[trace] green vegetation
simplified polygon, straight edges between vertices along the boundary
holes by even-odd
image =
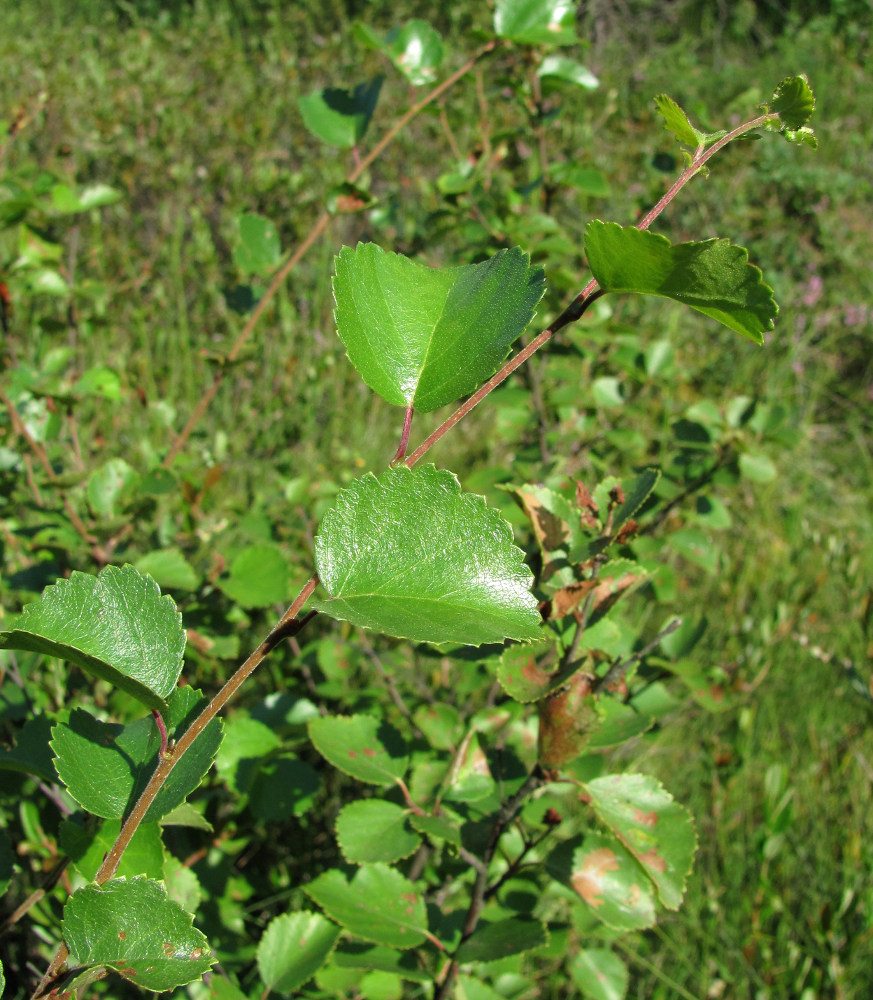
[[[369,491],[419,474],[385,470],[401,436],[397,406],[416,401],[412,446],[442,425],[457,398],[489,377],[535,308],[523,345],[555,319],[595,273],[603,289],[656,291],[642,259],[672,270],[676,295],[593,295],[585,311],[433,448],[427,459],[457,472],[420,480],[473,538],[484,526],[474,492],[512,524],[565,655],[580,607],[601,680],[612,663],[628,671],[586,753],[568,767],[601,818],[608,812],[600,772],[653,776],[695,817],[699,847],[680,908],[685,825],[671,812],[679,878],[654,889],[662,904],[653,928],[619,933],[598,922],[558,883],[587,810],[552,781],[505,832],[484,933],[461,944],[457,997],[589,997],[594,966],[639,998],[864,998],[873,994],[873,750],[870,673],[873,644],[871,254],[870,118],[861,113],[872,8],[861,0],[822,5],[590,3],[574,28],[572,4],[554,50],[507,15],[500,31],[521,41],[490,52],[402,129],[372,165],[364,159],[402,114],[492,38],[493,10],[485,5],[91,2],[10,3],[1,35],[0,278],[10,297],[0,363],[0,631],[23,631],[40,616],[63,634],[0,652],[0,873],[6,998],[28,997],[56,953],[60,923],[77,956],[87,955],[92,889],[69,896],[93,878],[157,760],[158,736],[142,705],[160,709],[179,744],[194,714],[262,639],[317,565],[342,570],[307,630],[276,647],[224,713],[224,742],[211,722],[158,797],[172,825],[143,824],[118,873],[162,879],[195,923],[174,928],[199,963],[202,932],[221,963],[209,986],[178,989],[196,1000],[293,992],[312,997],[434,996],[430,975],[392,950],[396,929],[459,946],[472,856],[484,854],[489,815],[521,788],[535,755],[536,717],[527,706],[571,679],[572,656],[523,668],[495,648],[441,650],[375,635],[348,621],[410,636],[402,600],[378,621],[345,593],[344,532]],[[348,301],[366,272],[383,279],[386,256],[360,242],[404,254],[390,265],[408,303],[412,287],[431,303],[500,279],[504,339],[486,371],[447,392],[443,369],[394,395]],[[76,626],[133,570],[98,569],[131,563],[173,597],[187,632],[182,689],[174,686],[182,646],[106,666],[103,647],[77,651]],[[655,222],[659,237],[590,220],[639,224],[695,152],[756,114],[781,79],[801,73],[815,86],[817,151],[767,134],[725,146]],[[720,237],[747,249],[781,307],[770,333],[770,296],[737,252],[755,307],[741,311],[676,301],[693,280],[681,246]],[[338,939],[334,921],[362,936],[348,892],[390,895],[413,869],[429,888],[428,913],[384,914],[381,955],[365,964],[347,942],[311,981]],[[602,542],[628,563],[609,600],[581,602],[590,545]],[[374,764],[342,766],[336,716],[388,719],[385,731],[354,733],[384,750]],[[102,784],[71,764],[100,739],[123,746],[128,765]],[[408,816],[392,782],[407,769],[390,729],[408,747],[410,800],[426,802],[444,780],[449,816]],[[173,608],[146,587],[137,615],[180,638]],[[317,237],[242,340],[271,279],[313,231]],[[440,643],[480,641],[493,619],[441,622]],[[413,65],[394,30],[415,18],[431,22]],[[309,975],[282,967],[284,941],[310,940]],[[497,527],[490,564],[518,584],[520,569]],[[142,881],[135,904],[177,918],[180,910]],[[142,996],[117,976],[88,986],[88,996]],[[494,610],[501,636],[530,636],[530,609],[509,624]],[[426,516],[397,497],[398,524],[427,525]],[[392,857],[365,829],[392,826]],[[623,238],[639,242],[622,270]],[[350,90],[325,106],[323,87]],[[531,282],[508,303],[513,280]]]

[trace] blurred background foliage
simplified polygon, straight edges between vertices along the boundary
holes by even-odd
[[[442,32],[451,69],[482,41],[492,10],[478,3],[370,2],[7,0],[0,18],[0,116],[9,126],[22,110],[20,133],[2,143],[0,274],[12,298],[0,380],[35,436],[51,451],[98,539],[117,537],[112,561],[154,560],[154,551],[181,553],[162,584],[177,600],[191,629],[189,680],[208,689],[263,634],[272,612],[311,573],[311,539],[325,508],[342,485],[366,469],[382,469],[397,445],[398,417],[359,382],[334,336],[330,276],[338,247],[367,239],[435,265],[466,263],[518,242],[545,266],[550,289],[539,313],[545,321],[586,283],[581,233],[590,217],[631,223],[660,196],[681,166],[681,155],[654,112],[652,97],[666,90],[705,129],[728,127],[750,113],[787,74],[806,72],[817,95],[817,153],[771,141],[730,146],[655,225],[674,241],[722,236],[748,247],[782,305],[776,329],[762,351],[671,303],[647,299],[610,301],[480,408],[432,457],[504,510],[525,542],[524,521],[499,483],[626,475],[648,462],[665,468],[665,517],[637,553],[667,567],[628,613],[658,625],[667,611],[704,624],[693,655],[720,693],[717,707],[670,695],[657,728],[621,751],[661,778],[698,819],[702,843],[685,906],[623,945],[633,976],[629,997],[858,998],[873,996],[873,753],[870,682],[873,653],[873,301],[870,290],[873,116],[863,110],[870,87],[870,2],[595,0],[579,7],[579,58],[600,84],[533,94],[517,53],[499,52],[413,122],[366,175],[372,210],[334,217],[328,233],[298,266],[162,485],[155,470],[235,338],[260,279],[240,272],[235,255],[240,212],[272,219],[284,251],[295,248],[355,159],[318,143],[303,127],[297,96],[388,74],[363,151],[419,94],[354,37],[356,17],[381,34],[417,16]],[[13,612],[61,573],[94,563],[52,497],[34,505],[31,464],[4,415],[0,419],[0,499],[3,605]],[[103,183],[121,196],[105,206],[64,215],[26,201],[46,179],[76,189]],[[332,661],[332,626],[322,623],[302,661],[309,692],[340,694],[349,680]],[[300,670],[290,653],[269,663],[248,698],[297,693]],[[254,608],[242,556],[257,545],[286,559]],[[67,287],[47,291],[20,262],[24,218],[41,265],[51,258]],[[212,906],[238,910],[242,937],[245,880],[215,868]],[[318,859],[320,840],[292,836],[285,875]],[[28,713],[7,679],[0,723],[10,728]],[[74,392],[78,378],[108,367],[112,390]],[[121,457],[138,478],[129,491],[104,485]],[[445,413],[416,418],[422,438]],[[368,644],[353,646],[358,665],[373,654]],[[403,668],[434,674],[416,655]],[[386,663],[404,658],[385,642]]]

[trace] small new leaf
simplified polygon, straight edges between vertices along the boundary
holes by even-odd
[[[770,110],[777,113],[785,129],[793,133],[807,125],[815,107],[815,98],[805,75],[799,75],[783,79],[776,89],[771,101]]]

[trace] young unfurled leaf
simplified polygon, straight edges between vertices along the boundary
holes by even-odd
[[[483,263],[437,270],[385,250],[373,243],[344,248],[336,258],[335,294],[337,331],[354,366],[368,386],[392,404],[428,412],[473,392],[497,370],[513,343],[530,322],[545,288],[542,268],[530,266],[529,257],[517,247],[501,251]]]
[[[64,909],[63,936],[70,951],[70,964],[82,966],[105,966],[144,989],[161,992],[192,982],[210,969],[213,963],[209,946],[203,934],[192,926],[192,917],[168,898],[162,883],[144,878],[118,878],[101,885],[88,885],[72,894]]]
[[[366,84],[358,84],[353,91],[334,88],[329,88],[298,98],[298,104],[307,129],[324,142],[339,148],[350,148],[360,142],[366,131],[376,107],[383,78],[378,76]]]
[[[361,781],[383,786],[391,786],[406,773],[409,760],[405,743],[395,729],[387,723],[371,716],[357,715],[349,717],[316,717],[309,720],[308,727],[309,736],[317,750],[335,767]]]
[[[715,142],[727,133],[723,130],[712,133],[702,132],[692,125],[685,111],[665,93],[654,98],[657,109],[664,119],[666,129],[681,143],[694,149],[708,146]]]
[[[303,887],[305,892],[349,932],[369,941],[401,949],[413,948],[426,939],[427,918],[424,900],[418,888],[393,868],[378,863],[360,868],[349,883],[338,869],[331,869]]]
[[[634,856],[654,883],[661,901],[669,909],[678,909],[685,890],[685,880],[690,872],[697,842],[692,819],[685,808],[676,802],[656,779],[641,774],[616,774],[596,779],[585,786],[592,805],[599,818]]]
[[[781,81],[773,95],[769,110],[778,113],[785,128],[791,131],[799,130],[806,125],[812,115],[815,105],[815,99],[805,74],[786,78]]]
[[[412,469],[401,467],[388,470],[377,477],[370,473],[357,480],[340,494],[334,507],[325,516],[315,542],[317,571],[329,599],[313,602],[315,608],[339,619],[391,635],[436,644],[452,642],[473,645],[512,639],[529,640],[539,636],[540,617],[530,588],[532,577],[523,560],[523,552],[513,545],[511,529],[496,510],[487,507],[482,497],[463,492],[453,473],[428,466]]]
[[[186,634],[181,623],[181,617],[170,597],[163,597],[153,580],[140,574],[130,564],[122,567],[108,566],[96,577],[74,571],[69,578],[46,588],[40,600],[26,606],[12,630],[0,632],[0,648],[28,650],[62,658],[126,691],[152,709],[166,709],[166,699],[175,686],[181,670]]]
[[[291,993],[297,990],[313,976],[327,961],[340,934],[340,928],[319,914],[302,911],[280,915],[270,922],[258,946],[257,955],[258,970],[264,983],[272,990],[282,993]]]
[[[763,343],[763,332],[773,329],[773,320],[778,311],[771,288],[763,282],[760,269],[748,263],[748,251],[725,240],[717,239],[672,245],[666,238],[649,232],[595,220],[587,226],[585,248],[591,270],[603,290],[611,292],[626,292],[657,295],[685,304],[718,321],[758,344]]]
[[[494,30],[498,36],[524,45],[573,45],[576,41],[575,25],[576,5],[570,0],[497,0],[494,21]]]

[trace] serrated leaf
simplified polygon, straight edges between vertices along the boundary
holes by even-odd
[[[573,45],[576,41],[575,23],[576,5],[572,0],[497,0],[494,21],[494,30],[498,36],[518,43],[530,45]]]
[[[314,135],[330,145],[341,148],[350,148],[360,142],[366,131],[375,109],[383,80],[380,75],[367,83],[358,84],[353,91],[335,88],[329,88],[298,98],[298,104],[306,127]]]
[[[409,811],[394,803],[373,799],[348,803],[340,812],[336,821],[337,841],[346,860],[354,864],[381,862],[391,863],[411,855],[421,843],[421,837],[411,829]]]
[[[594,220],[587,226],[585,247],[590,267],[600,286],[606,291],[648,294],[669,298],[689,306],[759,344],[763,343],[763,332],[773,329],[773,319],[778,311],[771,288],[763,282],[760,270],[749,263],[746,249],[718,239],[673,245],[664,237],[649,232]]]
[[[311,741],[320,754],[338,769],[362,781],[382,786],[391,786],[406,773],[409,760],[406,746],[398,732],[386,722],[372,716],[357,715],[349,717],[316,717],[309,720],[308,731]]]
[[[529,589],[533,578],[523,561],[523,553],[513,544],[511,528],[497,511],[487,507],[482,497],[462,492],[456,477],[447,471],[425,466],[412,469],[402,467],[386,470],[377,478],[370,472],[341,492],[333,508],[324,517],[315,544],[317,572],[330,598],[312,603],[315,608],[341,620],[413,641],[477,645],[509,639],[530,640],[539,636],[538,604]]]
[[[181,669],[186,636],[179,614],[171,598],[162,596],[155,582],[128,565],[122,567],[108,566],[96,577],[74,571],[69,578],[46,588],[40,600],[26,606],[10,631],[0,632],[0,648],[28,650],[62,658],[126,691],[152,709],[165,709],[167,697],[176,685]]]
[[[807,124],[815,107],[815,99],[805,74],[786,78],[781,81],[774,93],[771,101],[770,110],[779,114],[781,121],[788,130],[793,131],[798,130]]]
[[[98,828],[90,832],[72,820],[62,820],[59,831],[59,841],[63,851],[69,856],[79,874],[87,881],[93,881],[106,855],[114,844],[121,829],[121,820],[105,820]],[[145,876],[158,879],[162,877],[164,860],[160,829],[157,823],[147,823],[139,825],[122,856],[116,873],[116,877],[135,876]]]
[[[231,716],[225,723],[225,737],[216,759],[216,769],[223,780],[241,794],[247,793],[257,767],[261,760],[280,746],[282,742],[274,729],[244,714]]]
[[[433,269],[371,243],[343,248],[335,260],[334,291],[338,334],[346,348],[348,356],[368,386],[392,404],[426,413],[472,392],[497,371],[513,342],[530,322],[545,289],[543,269],[531,266],[528,256],[517,247],[500,251],[486,262],[454,268]]]
[[[512,918],[492,923],[482,922],[471,937],[466,940],[458,949],[454,957],[456,961],[462,964],[482,961],[493,961],[524,953],[545,945],[548,940],[548,932],[541,922],[522,914]]]
[[[64,907],[63,935],[70,952],[70,962],[83,966],[105,966],[144,989],[160,992],[192,982],[210,969],[213,962],[206,938],[192,926],[191,916],[168,898],[165,889],[159,882],[143,878],[125,879],[112,879],[102,886],[90,885],[75,892]]]
[[[658,781],[648,776],[635,774],[619,774],[596,779],[585,786],[598,818],[616,835],[634,856],[655,884],[661,902],[669,909],[677,909],[684,893],[686,879],[691,869],[696,846],[696,837],[692,818],[684,807],[677,803]]]
[[[584,997],[590,1000],[625,1000],[628,984],[628,972],[623,962],[610,949],[583,949],[574,956],[569,965],[570,975]]]
[[[398,31],[389,36],[388,51],[393,63],[413,86],[418,86],[433,82],[443,58],[443,46],[440,34],[424,20],[413,19]]]
[[[681,143],[695,149],[703,144],[704,134],[692,126],[684,110],[666,94],[660,94],[654,98],[657,109],[665,121],[665,128]]]
[[[281,249],[278,233],[272,221],[253,213],[242,213],[237,220],[240,241],[234,249],[234,261],[239,270],[248,275],[268,274],[279,264]]]
[[[121,818],[137,798],[157,767],[160,738],[154,719],[149,716],[124,726],[100,722],[83,709],[74,709],[67,724],[57,724],[52,731],[52,749],[57,757],[55,764],[58,775],[76,801],[87,811],[107,819]],[[197,738],[173,769],[144,817],[147,822],[156,821],[180,804],[199,784],[211,765],[222,739],[221,719],[214,719]],[[165,720],[169,733],[177,739],[184,733],[206,702],[193,688],[178,688],[169,699]]]
[[[333,949],[341,929],[320,915],[306,911],[277,916],[269,924],[258,946],[257,961],[261,978],[268,988],[283,993],[294,992],[311,978],[325,964]]]
[[[546,867],[550,874],[576,891],[593,915],[608,926],[622,931],[637,930],[653,926],[656,918],[654,888],[631,854],[616,839],[596,834],[587,834],[579,847],[573,849],[571,844],[561,845],[546,859]]]
[[[595,90],[599,85],[598,78],[585,66],[571,59],[562,56],[550,55],[543,60],[537,71],[538,77],[554,78],[573,83],[587,90]]]
[[[382,864],[373,864],[359,869],[349,883],[337,869],[329,870],[302,888],[305,892],[349,932],[372,942],[402,949],[414,948],[426,939],[427,919],[424,901],[418,888],[394,869]]]
[[[517,701],[527,703],[541,700],[560,688],[575,673],[584,666],[577,662],[559,668],[557,645],[552,640],[521,646],[511,646],[503,651],[497,669],[497,678],[504,691]]]
[[[660,470],[656,468],[647,468],[636,478],[626,492],[625,500],[614,514],[612,523],[614,532],[618,531],[630,518],[635,516],[654,490],[661,476]]]
[[[460,847],[462,843],[460,830],[458,826],[441,817],[414,814],[409,817],[410,824],[417,830],[432,840],[441,840],[451,844],[456,847]]]

